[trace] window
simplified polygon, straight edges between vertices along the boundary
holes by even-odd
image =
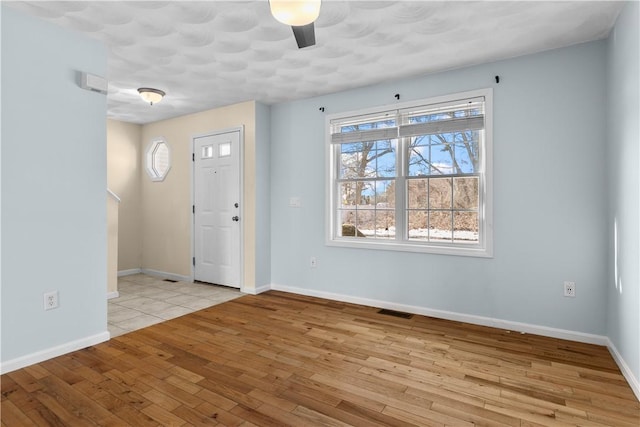
[[[328,245],[489,257],[492,256],[491,209],[491,136],[492,90],[486,89],[389,107],[328,116],[330,162]]]
[[[219,156],[220,158],[225,157],[229,157],[231,154],[231,144],[230,142],[226,142],[224,143],[220,143],[218,147]]]
[[[153,140],[149,145],[146,152],[145,168],[152,181],[163,181],[169,171],[171,166],[170,161],[170,151],[169,146],[163,138],[158,138]]]
[[[204,145],[206,146],[202,146],[202,152],[201,159],[208,159],[213,158],[213,145]]]

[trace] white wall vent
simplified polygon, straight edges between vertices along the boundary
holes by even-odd
[[[104,94],[107,94],[108,83],[106,79],[102,77],[88,73],[84,72],[80,72],[80,87],[84,89]]]

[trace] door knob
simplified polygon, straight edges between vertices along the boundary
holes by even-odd
[[[238,216],[234,216],[233,215],[232,220],[237,222],[238,220],[239,222],[239,218]]]

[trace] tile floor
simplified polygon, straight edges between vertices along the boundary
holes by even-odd
[[[222,286],[204,284],[200,283],[178,282],[172,283],[159,278],[141,274],[119,277],[118,284],[119,297],[110,299],[108,303],[108,329],[112,337],[120,335],[193,312],[198,310],[228,301],[241,296],[239,290]]]

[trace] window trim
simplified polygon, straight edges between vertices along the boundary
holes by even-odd
[[[398,251],[488,258],[493,258],[493,88],[484,88],[395,104],[391,104],[327,115],[325,119],[325,170],[327,175],[325,194],[325,244],[329,246],[349,248]],[[338,220],[334,203],[336,199],[339,166],[331,163],[338,160],[335,151],[338,144],[332,143],[331,128],[332,120],[345,119],[351,116],[364,116],[391,110],[402,110],[422,106],[447,103],[457,100],[475,98],[484,97],[485,111],[484,143],[481,148],[482,152],[484,183],[481,187],[481,204],[478,211],[481,224],[479,232],[479,245],[473,247],[455,246],[446,242],[412,242],[403,238],[402,242],[386,240],[365,240],[355,237],[338,237],[336,224]],[[398,149],[398,156],[403,171],[395,177],[397,188],[403,188],[406,181],[405,171],[406,153]],[[398,228],[398,221],[395,228],[405,234],[403,217],[401,221],[402,229]],[[396,194],[402,193],[403,200],[405,190],[396,192]],[[397,145],[400,149],[400,139]],[[406,214],[406,207],[402,210]]]
[[[154,137],[150,142],[147,147],[145,154],[145,169],[151,181],[158,182],[164,181],[169,172],[171,168],[172,154],[170,146],[164,137]],[[160,144],[164,144],[167,148],[167,161],[168,165],[166,170],[163,175],[159,175],[153,166],[153,157],[155,152],[157,148]]]

